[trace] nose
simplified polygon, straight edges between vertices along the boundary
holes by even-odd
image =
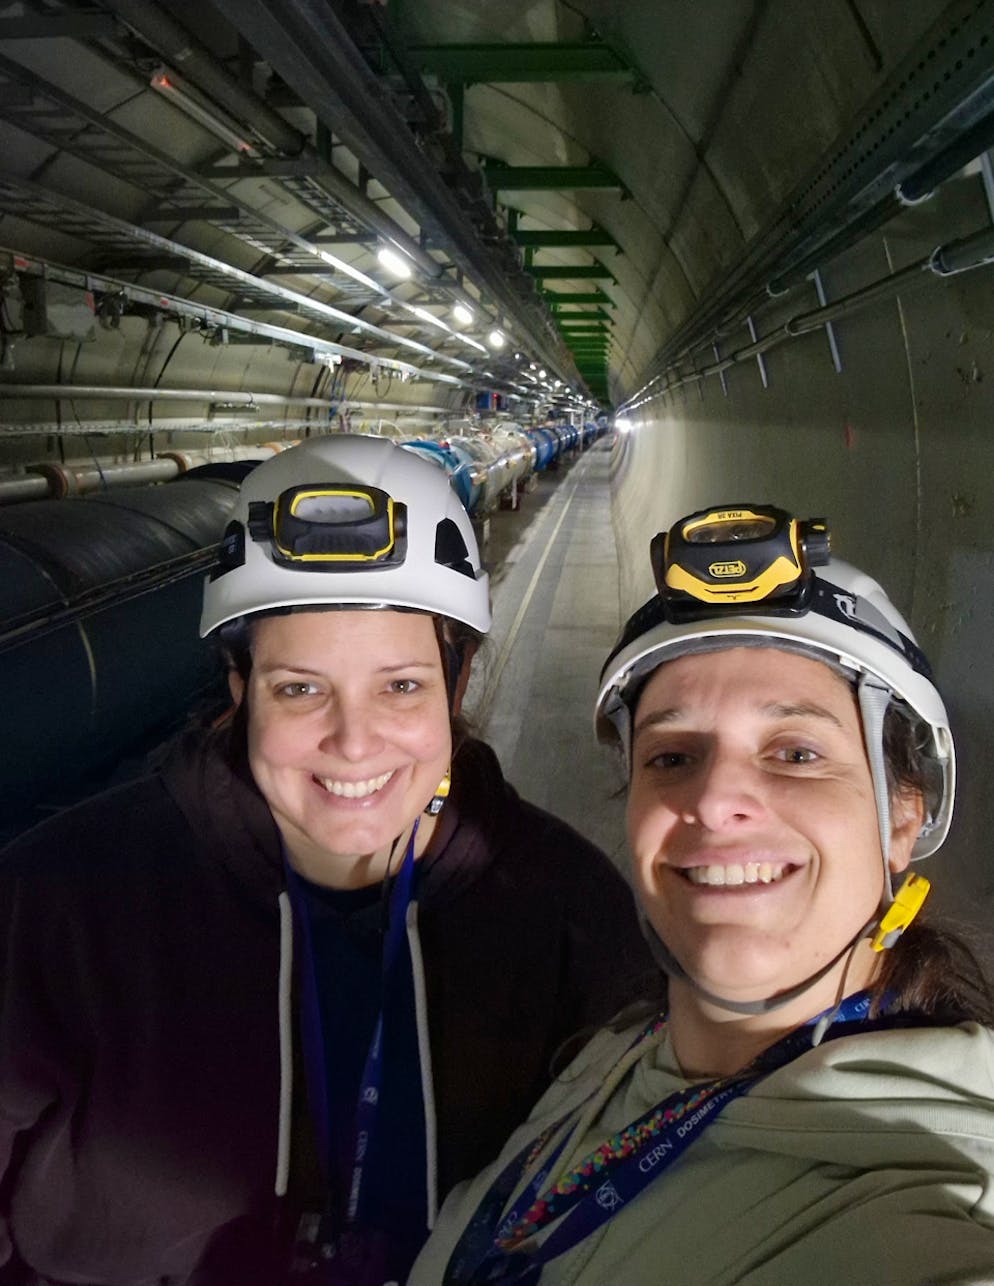
[[[329,709],[319,748],[322,752],[348,762],[357,763],[373,758],[383,750],[384,738],[377,718],[367,703],[345,693],[339,693]]]
[[[714,746],[686,785],[686,793],[683,799],[685,818],[715,832],[738,828],[763,818],[767,811],[765,782],[762,772],[747,754],[731,749]]]

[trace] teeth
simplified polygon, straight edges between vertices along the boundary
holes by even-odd
[[[788,863],[764,861],[760,863],[748,862],[744,864],[712,865],[684,868],[683,873],[690,882],[698,885],[721,886],[734,886],[760,883],[767,884],[781,881],[788,870]]]
[[[394,774],[392,770],[380,776],[366,781],[348,782],[342,782],[331,779],[319,779],[326,790],[337,797],[350,798],[363,798],[375,793],[384,787]]]

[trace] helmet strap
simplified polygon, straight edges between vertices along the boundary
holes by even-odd
[[[643,913],[640,913],[641,927],[655,961],[666,974],[684,983],[707,1002],[732,1013],[746,1016],[770,1013],[782,1008],[805,993],[834,968],[838,962],[876,927],[878,916],[868,922],[823,966],[799,984],[785,992],[753,1001],[738,1001],[716,995],[702,986],[686,971],[660,937]]]
[[[893,888],[889,862],[891,835],[891,814],[889,788],[885,765],[883,734],[885,716],[893,694],[876,678],[864,672],[860,676],[857,687],[857,697],[861,715],[865,744],[874,792],[883,863],[884,878],[881,913],[893,903]]]

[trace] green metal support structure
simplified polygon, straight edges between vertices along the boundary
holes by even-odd
[[[526,270],[539,279],[556,280],[609,280],[616,285],[616,280],[610,270],[600,264],[590,265],[551,265],[547,266],[528,264]]]
[[[543,292],[550,307],[554,308],[564,303],[581,304],[600,304],[615,307],[614,301],[606,294],[601,289],[589,292],[563,293],[552,291]]]
[[[634,77],[634,70],[613,49],[599,41],[572,42],[484,43],[462,43],[408,46],[407,52],[421,70],[433,73],[443,81],[460,81],[466,84],[481,83],[539,83],[559,81],[615,80]]]
[[[575,308],[560,307],[553,308],[555,319],[559,324],[584,324],[597,321],[612,321],[613,319],[610,314],[599,308],[590,310],[579,307]]]
[[[595,246],[619,247],[614,238],[601,228],[596,226],[586,231],[564,230],[555,230],[543,231],[514,229],[512,234],[517,244],[523,247],[546,248],[579,248]]]
[[[528,190],[593,189],[616,189],[624,191],[624,185],[609,169],[596,163],[584,166],[511,166],[489,160],[485,165],[483,172],[489,187],[494,191]]]

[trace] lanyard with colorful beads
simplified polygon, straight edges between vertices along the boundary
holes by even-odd
[[[505,1216],[500,1216],[516,1186],[553,1137],[576,1115],[583,1103],[549,1127],[508,1164],[488,1191],[450,1258],[444,1280],[445,1286],[479,1286],[490,1282],[526,1286],[539,1280],[542,1265],[573,1247],[626,1206],[678,1158],[731,1101],[745,1093],[766,1076],[811,1048],[811,1025],[784,1036],[741,1073],[676,1092],[605,1141],[546,1189],[545,1185],[569,1140],[569,1129]],[[824,1040],[864,1031],[914,1023],[911,1014],[867,1022],[872,997],[866,992],[846,998]],[[639,1034],[630,1050],[659,1032],[662,1025],[658,1020]],[[555,1221],[561,1221],[539,1246],[533,1240],[535,1235]]]

